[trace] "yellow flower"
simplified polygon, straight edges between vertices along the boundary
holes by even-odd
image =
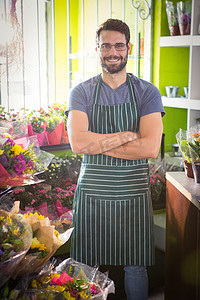
[[[44,219],[45,217],[37,212],[35,212],[35,213],[39,219],[40,220]]]
[[[4,152],[5,151],[0,149],[0,154],[1,156]]]
[[[54,229],[54,233],[57,238],[58,240],[59,238],[59,232],[58,231]]]
[[[7,219],[7,221],[8,223],[12,223],[12,220],[10,216],[8,214]]]
[[[39,212],[35,212],[35,213],[24,214],[23,217],[26,218],[27,218],[35,214],[36,216],[37,214],[38,219],[41,220],[45,218],[43,215],[39,214],[37,213]]]
[[[17,235],[19,231],[19,228],[15,229],[14,230],[14,234]]]
[[[33,239],[32,237],[32,242],[31,249],[38,249],[39,251],[43,251],[47,249],[45,245],[46,244],[41,244],[37,238],[35,236]]]
[[[31,284],[31,285],[33,288],[37,288],[38,287],[37,282],[37,280],[33,280]]]
[[[33,215],[33,213],[28,213],[30,214],[24,214],[23,217],[26,218],[27,218]]]
[[[14,152],[13,156],[20,155],[18,154],[22,153],[22,147],[20,145],[16,144],[10,149],[12,150],[9,150]]]

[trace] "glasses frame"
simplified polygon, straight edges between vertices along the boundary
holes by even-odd
[[[121,52],[119,51],[123,51],[127,48],[128,44],[129,43],[118,42],[120,43],[116,43],[113,45],[109,43],[102,43],[100,46],[98,43],[98,47],[101,53],[102,52],[108,52],[110,51],[112,47],[114,47],[116,51]],[[118,49],[117,50],[116,45],[120,45],[118,44],[122,44],[124,45],[124,49]],[[103,48],[105,49],[100,48],[103,46],[101,45],[109,45],[110,47],[109,49]]]

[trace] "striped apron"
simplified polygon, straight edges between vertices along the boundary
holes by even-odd
[[[75,228],[72,235],[71,246],[71,257],[76,260],[92,266],[97,265],[150,265],[154,264],[153,216],[150,193],[149,176],[149,168],[147,159],[135,160],[128,160],[111,157],[101,154],[96,155],[84,155],[81,168],[74,200],[73,209],[73,225]],[[127,76],[128,85],[131,98],[131,102],[112,106],[98,104],[101,81],[100,75],[95,91],[91,117],[90,128],[91,131],[104,134],[122,131],[129,131],[138,132],[139,128],[139,122],[137,104],[131,79]]]

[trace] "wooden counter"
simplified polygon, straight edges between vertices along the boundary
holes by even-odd
[[[193,179],[187,177],[184,172],[169,172],[166,174],[167,184],[166,207],[166,241],[165,264],[165,300],[187,300],[189,299],[194,300],[200,300],[200,184],[195,183]]]

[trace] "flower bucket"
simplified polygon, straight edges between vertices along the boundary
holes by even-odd
[[[200,183],[200,162],[194,162],[196,163],[192,163],[192,167],[194,176],[195,183]]]
[[[38,140],[39,146],[43,146],[43,145],[47,144],[47,133],[45,129],[44,130],[43,132],[39,133],[38,133],[34,131],[33,130],[32,125],[30,124],[28,124],[28,136],[31,136],[36,135]]]
[[[59,125],[58,123],[58,126],[50,133],[47,132],[47,138],[50,145],[54,145],[59,144],[61,143],[61,139],[63,131],[63,127],[64,123],[62,121]]]
[[[190,178],[194,178],[194,176],[193,172],[192,163],[188,163],[187,161],[184,161],[184,167],[186,176]]]
[[[67,131],[65,128],[65,125],[64,125],[62,137],[62,143],[69,144],[68,132]]]

